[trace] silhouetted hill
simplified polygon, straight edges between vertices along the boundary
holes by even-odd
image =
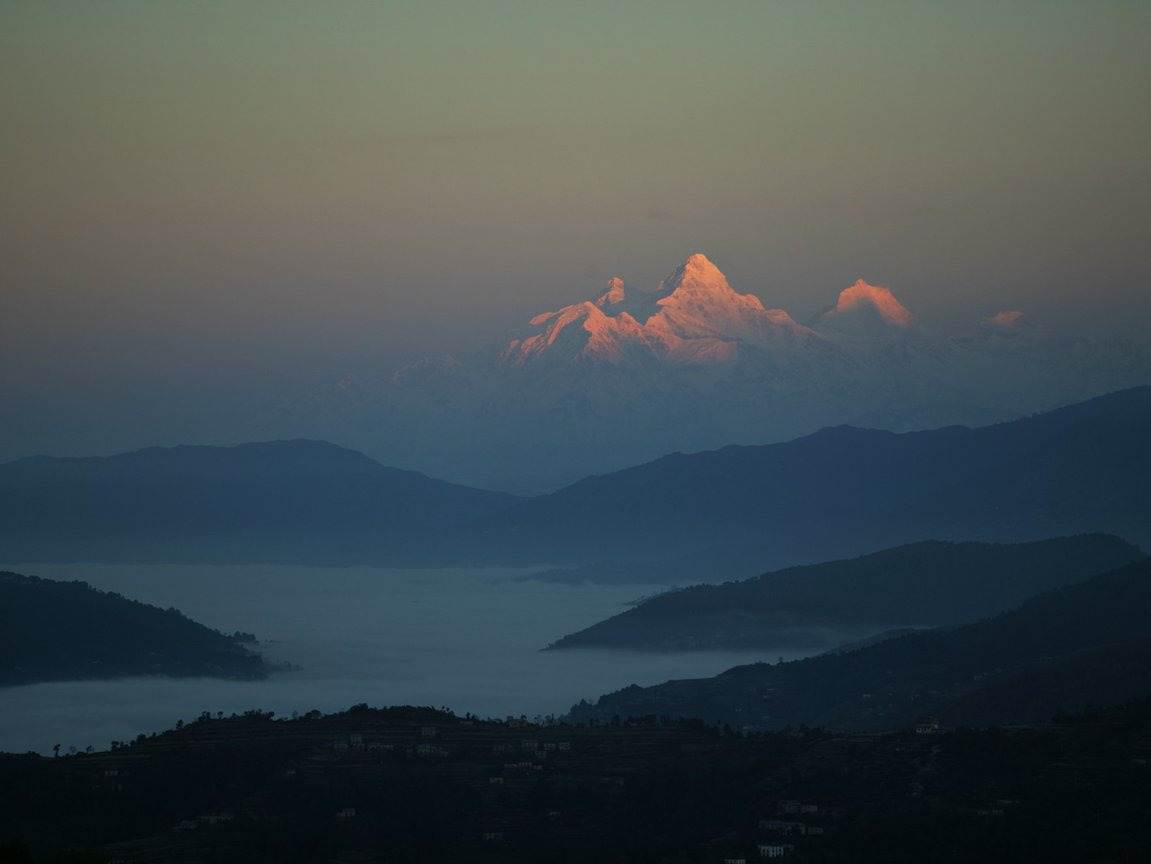
[[[147,449],[106,458],[28,458],[0,465],[0,561],[278,562],[353,563],[405,560],[445,527],[489,514],[515,502],[514,496],[453,485],[413,472],[386,467],[358,453],[323,442],[297,440],[247,444],[234,447],[185,446]]]
[[[881,735],[834,735],[818,730],[744,737],[652,717],[637,723],[585,726],[507,724],[415,708],[370,709],[366,704],[336,715],[277,720],[257,709],[227,718],[206,715],[177,729],[97,752],[60,757],[0,754],[0,861],[105,861],[227,864],[246,862],[492,862],[498,864],[613,862],[718,862],[763,860],[769,854],[800,862],[911,864],[934,860],[991,864],[1147,861],[1151,851],[1151,792],[1146,761],[1151,754],[1151,702],[1144,700],[1119,708],[1068,717],[1058,724],[920,735],[908,729]]]
[[[841,639],[895,628],[963,624],[1013,608],[1034,594],[1088,577],[1143,558],[1143,552],[1117,537],[1095,534],[1012,545],[926,541],[851,559],[785,569],[744,581],[697,586],[657,596],[636,607],[557,641],[552,648],[603,647],[649,650],[692,650],[778,647],[793,639],[809,639],[814,628],[838,631]]]
[[[903,434],[847,427],[830,428],[785,444],[732,447],[689,455],[675,454],[634,468],[584,480],[549,495],[531,499],[487,519],[464,535],[475,558],[506,562],[577,563],[667,559],[701,549],[713,549],[716,571],[723,573],[725,547],[759,546],[760,569],[846,557],[927,538],[1011,542],[1088,532],[1115,533],[1139,544],[1151,545],[1151,387],[1142,386],[1012,422],[974,429],[955,427]]]
[[[191,620],[174,609],[162,610],[112,593],[99,591],[82,582],[60,582],[0,571],[0,686],[57,680],[100,679],[140,675],[195,676],[238,678],[265,678],[268,669],[262,657],[241,645],[242,634],[230,638]]]
[[[898,637],[847,653],[827,655],[777,665],[759,664],[737,667],[711,679],[673,681],[650,688],[632,687],[601,698],[596,706],[581,705],[572,710],[574,719],[655,714],[692,717],[761,729],[808,722],[843,729],[886,729],[908,724],[924,713],[936,715],[945,722],[1011,723],[1043,720],[1059,708],[1106,704],[1151,693],[1151,634],[1146,617],[1151,606],[1151,561],[1144,560],[1035,597],[1009,613],[951,630],[935,630]]]

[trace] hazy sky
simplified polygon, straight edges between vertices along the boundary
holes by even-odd
[[[218,2],[6,0],[0,6],[0,388],[5,413],[47,428],[163,394],[195,420],[204,399],[239,398],[268,382],[329,377],[426,353],[475,348],[539,311],[589,296],[611,275],[652,285],[691,252],[706,251],[737,287],[806,319],[858,277],[889,286],[922,320],[944,326],[1018,307],[1050,322],[1137,333],[1151,318],[1151,51],[1151,3],[1143,2],[555,2]],[[0,456],[36,447],[0,441]]]

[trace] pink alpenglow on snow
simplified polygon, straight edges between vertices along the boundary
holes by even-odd
[[[841,292],[835,307],[826,314],[830,316],[843,314],[868,305],[878,312],[886,323],[901,327],[908,326],[912,321],[911,313],[897,300],[888,288],[872,285],[859,278],[852,286]]]
[[[798,324],[782,309],[766,309],[755,295],[738,293],[731,288],[722,272],[703,254],[693,254],[653,290],[628,290],[619,278],[610,279],[607,291],[595,300],[576,303],[532,318],[530,324],[537,331],[511,341],[502,354],[503,361],[520,365],[554,353],[553,347],[564,344],[580,359],[617,363],[636,351],[675,363],[713,364],[736,360],[741,342],[765,349],[814,337],[814,332]]]
[[[986,323],[999,327],[1006,328],[1014,327],[1019,320],[1023,315],[1022,311],[1014,310],[1004,310],[986,319]]]

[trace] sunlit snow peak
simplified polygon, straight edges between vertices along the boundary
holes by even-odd
[[[905,328],[914,323],[910,311],[900,303],[888,288],[871,284],[860,278],[854,284],[840,292],[836,303],[818,316],[813,323],[816,328],[855,329],[877,324],[890,327]]]
[[[521,364],[545,357],[557,361],[594,360],[616,363],[636,353],[674,363],[711,364],[729,362],[737,358],[741,347],[764,349],[813,335],[781,309],[766,309],[755,295],[738,293],[730,287],[725,276],[704,254],[693,254],[652,291],[629,291],[618,277],[609,281],[607,291],[594,300],[575,304],[534,317],[530,323],[534,331],[509,343],[502,355],[505,362]]]

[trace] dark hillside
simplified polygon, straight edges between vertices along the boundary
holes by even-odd
[[[759,664],[737,667],[710,679],[672,681],[649,688],[631,687],[603,697],[593,706],[582,704],[573,709],[573,719],[624,717],[655,714],[698,718],[751,728],[780,728],[788,724],[822,724],[838,729],[884,729],[907,725],[923,714],[937,715],[943,722],[1018,723],[1046,719],[1058,709],[1119,701],[1151,693],[1151,632],[1147,616],[1151,606],[1151,562],[1145,560],[1036,597],[1015,610],[975,624],[902,636],[852,651],[775,665]]]
[[[646,650],[688,650],[779,646],[815,628],[868,634],[903,627],[953,625],[974,621],[1006,610],[1043,591],[1092,576],[1145,557],[1140,550],[1118,538],[1106,535],[1084,535],[1014,545],[926,541],[851,559],[785,569],[740,582],[698,586],[656,596],[638,606],[555,642],[553,648],[608,647]]]
[[[174,609],[165,610],[127,599],[117,594],[95,590],[83,582],[60,582],[0,571],[0,687],[54,680],[97,679],[142,675],[197,676],[236,678],[264,678],[269,670],[262,657],[246,648],[237,638],[229,638],[189,619]]]
[[[342,714],[277,720],[257,710],[229,718],[201,717],[178,730],[116,746],[111,751],[58,758],[0,755],[0,845],[0,849],[28,848],[41,862],[67,848],[90,850],[92,860],[210,862],[507,862],[695,862],[721,864],[727,859],[761,860],[769,846],[795,862],[869,862],[977,861],[989,864],[1146,861],[1151,853],[1149,758],[1151,754],[1151,708],[1145,700],[1126,707],[1065,718],[1057,725],[920,735],[908,730],[866,735],[833,735],[817,730],[743,737],[651,717],[638,723],[580,727],[484,721],[429,709],[356,707]]]

